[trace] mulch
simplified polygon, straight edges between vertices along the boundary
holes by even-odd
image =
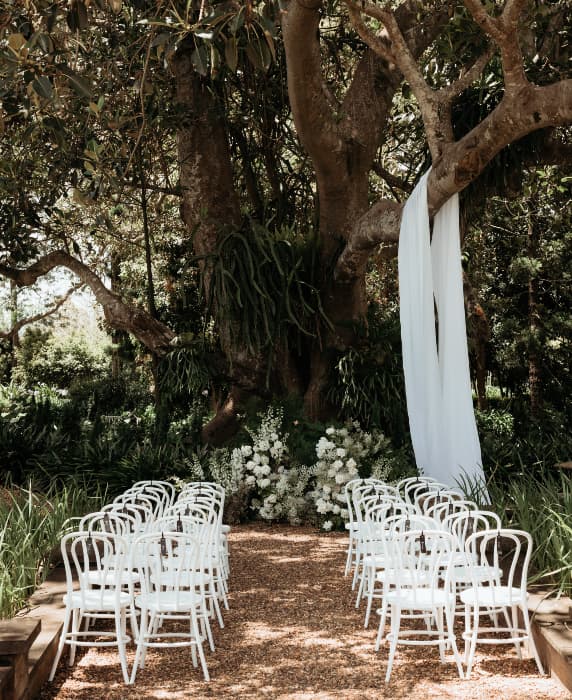
[[[112,649],[92,648],[79,655],[72,669],[67,666],[67,649],[54,681],[43,689],[40,700],[144,700],[150,698],[186,699],[225,698],[287,700],[354,700],[386,698],[447,699],[557,700],[571,697],[556,679],[539,676],[533,659],[518,660],[513,646],[479,647],[471,680],[460,680],[450,653],[445,664],[441,664],[435,647],[398,647],[390,684],[384,683],[387,660],[387,645],[374,652],[377,614],[366,631],[363,627],[364,607],[356,611],[350,578],[344,578],[346,538],[342,533],[319,533],[311,528],[257,523],[235,526],[230,534],[231,566],[230,610],[224,613],[225,629],[213,623],[216,652],[206,651],[211,681],[205,684],[200,669],[193,668],[188,649],[149,650],[145,668],[138,671],[135,686],[124,686],[116,652]],[[128,657],[131,663],[135,652],[131,647]]]

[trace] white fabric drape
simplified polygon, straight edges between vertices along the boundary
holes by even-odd
[[[435,216],[431,242],[427,200],[428,171],[422,178],[405,205],[401,225],[398,256],[401,332],[406,394],[411,436],[418,468],[423,473],[451,486],[468,483],[485,493],[480,446],[476,427],[471,393],[463,293],[459,228],[458,195],[454,195]],[[435,308],[438,320],[438,343],[437,347]]]

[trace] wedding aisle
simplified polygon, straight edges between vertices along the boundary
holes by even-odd
[[[54,682],[43,690],[41,700],[141,700],[157,698],[201,700],[205,698],[248,700],[262,698],[274,700],[357,700],[377,698],[443,698],[522,700],[559,700],[570,696],[555,679],[539,677],[533,660],[519,661],[512,647],[479,648],[471,680],[460,680],[452,660],[441,666],[436,649],[399,647],[390,684],[384,687],[387,648],[374,652],[377,615],[367,631],[363,629],[363,609],[355,610],[350,579],[343,578],[346,538],[342,533],[318,534],[313,528],[258,524],[233,527],[229,537],[231,550],[230,609],[224,613],[225,629],[213,623],[216,651],[206,653],[211,681],[205,684],[201,672],[192,666],[188,649],[149,650],[145,668],[138,672],[135,686],[124,686],[116,653],[113,649],[88,649],[70,670],[62,661]],[[132,647],[128,663],[134,659]]]

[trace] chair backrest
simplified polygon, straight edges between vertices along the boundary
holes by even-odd
[[[469,536],[465,543],[465,551],[468,557],[475,558],[479,570],[469,567],[469,574],[472,570],[476,572],[473,583],[474,588],[485,587],[489,590],[493,606],[497,605],[510,608],[514,604],[525,601],[527,594],[527,577],[533,543],[531,535],[524,530],[506,529],[493,529],[479,531]],[[499,587],[499,582],[502,587],[502,597],[495,601],[495,592]],[[502,572],[500,582],[497,572]],[[486,580],[483,572],[488,573]]]
[[[386,520],[386,527],[391,538],[394,534],[406,532],[413,530],[417,530],[421,531],[441,529],[433,518],[421,515],[416,512],[389,516]]]
[[[141,591],[144,596],[149,596],[154,602],[158,609],[162,609],[162,601],[168,596],[170,610],[175,611],[184,605],[185,597],[199,589],[204,590],[204,578],[201,573],[205,569],[204,558],[204,549],[198,539],[189,533],[171,532],[158,532],[145,534],[135,539],[132,558],[130,566],[139,573]]]
[[[128,559],[128,544],[124,537],[110,533],[78,531],[64,535],[61,541],[61,549],[66,575],[66,588],[68,597],[75,593],[80,596],[82,608],[87,610],[101,608],[105,610],[104,601],[114,600],[117,604],[124,584],[123,571]],[[79,585],[76,591],[75,578]]]
[[[428,490],[424,490],[417,493],[414,498],[414,504],[418,511],[423,514],[427,514],[430,508],[436,505],[444,503],[448,503],[454,500],[464,500],[463,494],[459,491],[447,488],[434,488],[435,484],[431,484]]]
[[[458,500],[453,498],[454,499],[436,502],[427,508],[425,512],[426,515],[435,519],[438,523],[442,523],[446,517],[451,516],[459,512],[470,511],[475,511],[479,508],[475,502],[463,499]]]
[[[94,533],[93,532],[107,533],[115,535],[125,536],[128,530],[128,526],[127,521],[115,512],[108,511],[99,511],[87,514],[80,519],[77,529],[78,531]]]
[[[467,539],[473,534],[480,531],[489,530],[500,530],[502,527],[501,518],[494,512],[476,509],[468,511],[460,511],[447,516],[443,520],[443,528],[451,532],[455,537],[458,543],[459,550],[463,551]]]
[[[130,533],[138,535],[146,531],[149,525],[154,519],[153,511],[147,506],[141,503],[126,502],[114,502],[103,506],[101,510],[104,512],[119,513],[125,520],[130,522]]]
[[[431,483],[436,483],[436,479],[429,477],[419,475],[417,476],[405,478],[397,482],[396,487],[404,499],[412,504],[413,502],[411,495],[415,490],[421,487],[426,486]]]
[[[158,494],[154,493],[145,493],[136,489],[130,489],[114,499],[113,503],[124,504],[131,504],[142,508],[142,514],[147,522],[151,519],[162,516],[164,508],[163,502]]]
[[[153,490],[165,494],[168,505],[172,504],[176,497],[176,490],[174,484],[168,481],[156,480],[141,480],[132,485],[136,489],[141,488],[144,490]]]
[[[352,504],[355,520],[358,524],[362,523],[366,517],[365,508],[366,503],[370,503],[372,499],[379,499],[379,502],[386,501],[398,501],[400,499],[395,489],[382,482],[374,482],[368,481],[367,483],[354,487],[352,491]]]
[[[395,533],[389,540],[389,552],[392,562],[392,569],[395,573],[395,586],[397,593],[402,587],[414,593],[418,589],[428,589],[434,593],[440,589],[440,581],[443,581],[446,588],[451,592],[453,583],[449,565],[451,551],[454,551],[454,539],[451,533],[440,530],[412,530]]]

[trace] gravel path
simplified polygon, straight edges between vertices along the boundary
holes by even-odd
[[[225,630],[214,625],[216,652],[206,654],[212,681],[207,684],[190,662],[189,650],[149,650],[145,669],[139,669],[135,686],[124,686],[117,657],[113,649],[91,649],[79,657],[71,670],[62,664],[54,682],[44,689],[40,700],[143,700],[148,698],[191,699],[218,698],[289,700],[347,700],[387,698],[454,699],[555,700],[570,697],[557,680],[538,676],[533,660],[518,661],[513,647],[480,647],[471,680],[460,680],[450,654],[446,664],[439,664],[437,648],[398,648],[390,685],[383,683],[387,659],[387,647],[374,651],[377,615],[367,631],[363,629],[363,611],[354,608],[349,579],[343,578],[346,538],[339,534],[317,534],[314,529],[258,524],[233,527],[230,538],[232,568],[230,610],[225,613]]]

